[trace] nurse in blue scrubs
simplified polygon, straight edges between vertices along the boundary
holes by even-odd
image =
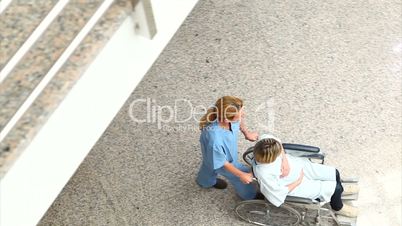
[[[234,187],[239,197],[246,200],[256,198],[256,188],[251,184],[253,176],[250,170],[250,168],[238,162],[238,135],[240,130],[247,140],[254,141],[258,139],[258,134],[248,131],[241,120],[243,113],[243,101],[237,97],[231,96],[224,96],[216,101],[215,105],[209,109],[205,115],[201,118],[200,123],[201,134],[200,139],[202,154],[203,158],[197,178],[197,182],[201,187],[208,188],[213,187],[219,189],[224,189],[228,186],[225,181],[216,177],[219,175],[225,177]]]

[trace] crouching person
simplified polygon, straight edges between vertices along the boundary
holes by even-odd
[[[238,196],[245,200],[256,198],[256,190],[255,186],[251,184],[253,177],[250,168],[238,162],[238,135],[240,130],[244,134],[245,138],[251,141],[257,140],[259,134],[248,131],[241,120],[243,113],[243,101],[237,97],[231,96],[224,96],[216,101],[215,106],[211,107],[204,116],[200,119],[200,128],[201,130],[200,141],[202,153],[202,161],[198,175],[196,180],[199,185],[204,188],[208,188],[213,187],[219,189],[224,189],[228,186],[225,181],[216,177],[219,175],[223,176],[233,185]]]

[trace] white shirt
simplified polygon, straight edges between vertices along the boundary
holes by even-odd
[[[254,172],[260,184],[260,190],[269,201],[274,205],[278,207],[283,203],[287,195],[296,196],[298,197],[309,198],[313,200],[318,198],[322,201],[329,202],[335,190],[336,183],[335,168],[330,166],[314,163],[305,158],[296,157],[286,154],[290,168],[289,174],[286,177],[280,178],[281,172],[282,157],[280,154],[274,162],[267,164],[263,164],[259,163],[254,166]],[[302,168],[304,172],[304,176],[300,185],[290,192],[287,186],[295,181],[299,178]]]

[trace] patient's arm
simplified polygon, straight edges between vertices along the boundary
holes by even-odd
[[[289,190],[289,192],[295,189],[296,187],[300,185],[303,179],[304,173],[302,169],[299,177],[295,182],[294,182],[288,185],[287,186]]]
[[[289,163],[286,155],[284,151],[282,150],[281,154],[282,158],[281,169],[281,173],[280,177],[282,178],[288,176],[290,169]]]

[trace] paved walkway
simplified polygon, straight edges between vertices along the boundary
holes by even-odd
[[[361,211],[357,224],[362,226],[401,225],[401,74],[402,46],[401,15],[402,7],[400,1],[339,1],[327,3],[320,1],[229,1],[201,0],[136,89],[44,217],[39,225],[244,225],[234,214],[233,209],[239,199],[234,195],[232,186],[225,191],[199,188],[194,181],[200,160],[197,125],[193,120],[182,123],[163,123],[160,130],[157,123],[139,123],[132,120],[129,115],[130,103],[141,98],[152,98],[155,102],[151,106],[173,106],[176,99],[186,98],[194,105],[210,105],[220,96],[229,94],[241,97],[246,101],[247,123],[252,129],[264,132],[268,129],[286,141],[320,146],[327,154],[327,163],[338,167],[342,174],[360,176],[361,193],[357,204]],[[133,115],[138,118],[146,119],[146,103],[140,103],[133,108]],[[179,120],[188,116],[189,106],[181,102],[178,107]],[[250,143],[240,140],[240,150],[244,150]],[[166,108],[162,116],[168,117]]]

